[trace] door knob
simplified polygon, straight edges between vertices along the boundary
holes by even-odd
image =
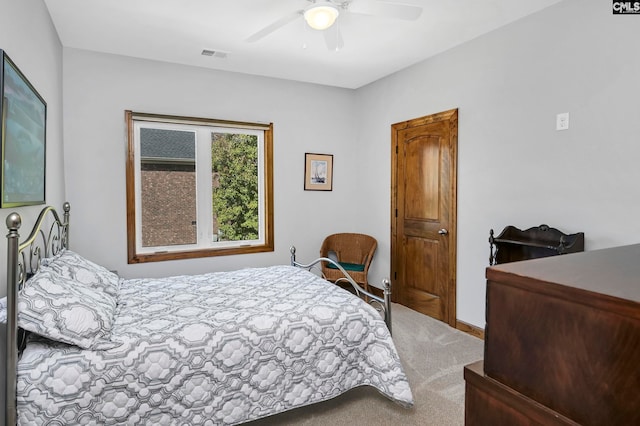
[[[448,235],[448,230],[443,228],[438,231],[438,234],[443,235]]]

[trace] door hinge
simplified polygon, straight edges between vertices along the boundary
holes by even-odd
[[[397,144],[395,148],[396,154],[398,154],[399,150],[398,151],[398,147]]]
[[[398,279],[397,278],[397,272],[394,271],[394,280]]]
[[[398,209],[395,209],[395,216],[397,219],[398,215]]]

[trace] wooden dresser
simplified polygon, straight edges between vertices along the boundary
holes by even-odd
[[[467,425],[533,425],[537,424],[624,425],[640,425],[640,244],[504,264],[487,268],[487,300],[484,361],[465,367],[466,392],[465,417]]]

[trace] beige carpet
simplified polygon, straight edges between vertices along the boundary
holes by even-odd
[[[397,304],[393,304],[393,337],[414,395],[415,405],[412,409],[405,409],[387,399],[372,388],[366,387],[357,388],[329,401],[301,408],[249,423],[253,426],[272,425],[328,425],[332,426],[349,425],[415,425],[456,426],[464,424],[464,391],[463,366],[483,358],[483,341],[452,328],[441,322]]]

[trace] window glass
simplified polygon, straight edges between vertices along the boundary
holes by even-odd
[[[213,224],[214,228],[213,241],[231,241],[258,240],[260,236],[259,208],[260,204],[259,177],[259,149],[257,136],[253,135],[234,133],[212,133],[211,153],[212,163],[212,192]]]
[[[142,247],[149,247],[191,244],[197,244],[196,175],[195,140],[195,132],[147,128],[140,128],[140,167],[141,227]]]

